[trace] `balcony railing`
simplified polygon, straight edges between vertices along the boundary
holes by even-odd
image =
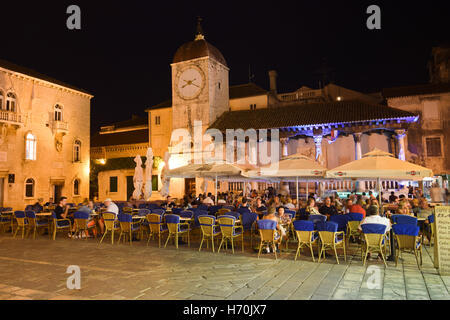
[[[321,96],[321,91],[319,90],[311,90],[305,91],[302,90],[291,93],[283,94],[279,94],[278,96],[280,100],[285,101],[295,101],[300,100],[313,98]]]
[[[0,110],[0,121],[12,124],[22,125],[24,121],[24,117],[22,114],[15,112],[3,110]]]
[[[65,132],[68,131],[68,123],[64,121],[61,121],[53,120],[51,124],[52,124],[52,129],[55,131],[61,131]]]

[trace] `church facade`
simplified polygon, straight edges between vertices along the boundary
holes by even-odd
[[[11,207],[15,210],[23,210],[27,204],[33,204],[41,197],[44,202],[55,201],[62,196],[67,196],[70,202],[78,203],[89,197],[90,121],[90,101],[93,96],[85,91],[25,68],[0,59],[0,207]]]

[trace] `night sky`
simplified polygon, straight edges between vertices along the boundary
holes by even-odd
[[[203,27],[207,40],[222,52],[230,69],[230,85],[248,83],[249,64],[256,83],[267,89],[269,84],[267,70],[277,69],[279,92],[292,91],[304,85],[316,88],[323,77],[319,69],[328,69],[329,78],[338,85],[365,92],[374,92],[387,87],[427,83],[428,79],[427,63],[433,46],[450,43],[450,25],[448,1],[270,1],[210,1],[206,2],[184,1],[73,1],[7,1],[2,1],[0,9],[0,58],[10,61],[87,90],[93,94],[91,127],[93,132],[101,125],[130,118],[132,114],[146,116],[144,109],[171,98],[170,63],[178,47],[194,38],[197,16],[203,17]],[[72,3],[81,7],[81,30],[68,31],[66,9]],[[381,9],[381,30],[367,30],[367,6],[377,4]]]

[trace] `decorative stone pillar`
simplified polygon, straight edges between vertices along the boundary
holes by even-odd
[[[362,158],[361,141],[362,133],[360,132],[358,133],[354,133],[353,136],[355,144],[355,160],[358,160]]]
[[[322,164],[323,160],[322,159],[322,142],[323,136],[321,135],[314,135],[315,151],[315,160],[321,164]]]
[[[402,129],[400,130],[395,130],[396,137],[397,141],[398,151],[398,159],[405,161],[406,160],[405,155],[405,142],[406,130]]]
[[[282,145],[282,157],[287,157],[288,155],[288,144],[289,138],[280,138],[280,142]],[[283,195],[289,195],[290,193],[289,186],[288,182],[284,181],[280,181],[280,189],[281,189],[280,193]]]
[[[282,155],[283,157],[287,157],[288,155],[288,146],[289,138],[280,138],[280,142],[282,145]]]

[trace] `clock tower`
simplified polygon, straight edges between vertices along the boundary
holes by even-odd
[[[197,28],[197,32],[194,41],[183,44],[176,52],[171,66],[172,70],[172,107],[173,129],[184,128],[188,129],[193,138],[194,121],[202,121],[202,135],[209,126],[220,116],[225,112],[229,110],[229,71],[225,59],[218,49],[206,41],[199,18]]]

